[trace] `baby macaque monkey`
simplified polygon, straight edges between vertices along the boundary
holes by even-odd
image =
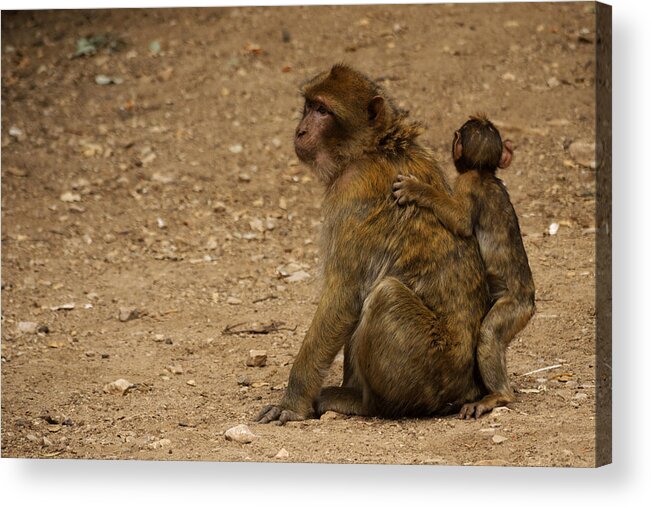
[[[432,210],[449,231],[460,237],[476,236],[488,276],[492,307],[482,321],[477,348],[477,361],[482,380],[487,391],[481,400],[463,405],[460,418],[478,417],[496,407],[508,404],[515,399],[509,384],[506,365],[506,349],[517,333],[522,330],[535,312],[535,289],[516,214],[504,184],[496,175],[497,168],[505,169],[510,165],[514,148],[509,140],[503,142],[497,129],[484,114],[476,114],[454,133],[452,155],[458,174],[451,195],[442,188],[434,188],[411,176],[399,175],[393,186],[394,195],[400,205],[411,203]]]

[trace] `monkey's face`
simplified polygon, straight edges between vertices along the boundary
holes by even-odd
[[[296,154],[300,160],[313,168],[320,179],[326,183],[330,183],[336,173],[338,165],[338,146],[341,142],[343,128],[339,125],[336,115],[325,100],[319,98],[315,99],[306,98],[303,116],[296,129],[294,141]]]

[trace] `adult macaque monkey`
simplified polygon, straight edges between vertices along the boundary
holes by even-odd
[[[295,134],[295,149],[299,159],[311,167],[325,186],[322,235],[323,289],[316,313],[291,370],[287,389],[280,404],[265,407],[256,418],[259,422],[303,420],[331,410],[347,414],[393,417],[451,413],[485,393],[475,365],[475,351],[481,321],[488,310],[489,298],[486,276],[475,237],[460,238],[447,230],[431,210],[410,206],[398,206],[392,194],[392,185],[398,174],[411,174],[435,188],[449,191],[441,172],[429,154],[417,141],[421,126],[408,121],[406,113],[397,109],[378,85],[348,66],[337,65],[304,84],[305,110]],[[344,350],[344,385],[321,389],[325,373],[342,346]]]

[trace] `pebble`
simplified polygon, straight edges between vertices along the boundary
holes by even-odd
[[[247,426],[243,424],[241,424],[227,430],[224,435],[226,440],[230,441],[234,441],[242,444],[251,443],[257,436],[253,434]]]
[[[15,167],[8,167],[7,169],[7,173],[18,177],[27,177],[29,173],[28,172],[27,170],[21,168]]]
[[[495,436],[496,430],[493,428],[483,428],[478,431],[479,436],[483,437],[484,438],[490,438],[494,436]]]
[[[559,80],[555,77],[553,76],[548,79],[547,79],[546,83],[549,88],[553,88],[557,87],[561,84]]]
[[[515,81],[516,78],[514,74],[507,72],[502,75],[501,78],[506,81]]]
[[[85,355],[90,358],[95,357],[96,353],[95,351],[91,350],[87,350],[86,352],[85,350]]]
[[[328,421],[342,419],[346,417],[342,414],[332,411],[326,411],[320,416],[320,420],[323,421]]]
[[[127,391],[135,387],[136,385],[124,379],[119,379],[115,381],[107,384],[103,387],[103,391],[108,394],[126,394]]]
[[[285,197],[280,197],[279,200],[279,208],[283,210],[287,210],[288,205],[287,200]]]
[[[274,457],[274,458],[279,459],[285,459],[289,457],[289,453],[285,448],[281,448],[278,452]]]
[[[154,172],[151,177],[152,181],[164,184],[169,184],[174,182],[175,181],[175,177],[173,175],[160,173],[161,172]]]
[[[554,222],[549,225],[549,230],[548,228],[549,235],[556,235],[560,227],[560,226],[558,223]]]
[[[95,76],[95,80],[96,84],[103,86],[106,85],[115,84],[120,85],[123,81],[123,79],[119,77],[100,74]]]
[[[173,374],[177,375],[181,375],[184,371],[182,366],[180,365],[168,365],[166,369]]]
[[[149,448],[154,449],[159,449],[171,446],[171,440],[167,439],[168,438],[164,438],[153,442],[148,445]]]
[[[18,332],[26,334],[33,334],[37,332],[39,327],[38,324],[39,323],[26,321],[22,321],[18,323],[17,328]]]
[[[501,435],[497,435],[497,434],[492,437],[492,439],[493,443],[498,444],[500,444],[508,440],[508,438]]]
[[[238,176],[238,180],[244,182],[250,182],[251,180],[251,176],[247,173],[240,173]]]
[[[234,154],[238,154],[242,152],[243,150],[243,146],[240,144],[234,144],[236,145],[232,145],[229,147],[229,151]]]
[[[78,194],[70,192],[66,192],[60,195],[60,200],[64,202],[80,202],[82,197]]]
[[[304,281],[310,278],[311,276],[310,274],[305,271],[301,270],[300,270],[287,277],[285,280],[289,283],[295,283]]]
[[[23,131],[19,128],[15,126],[11,126],[8,131],[9,135],[9,136],[13,137],[19,141],[25,140],[26,136]]]
[[[232,297],[228,297],[226,303],[232,305],[238,305],[242,304],[242,300],[238,298],[234,297],[230,296]]]
[[[239,376],[237,379],[237,384],[241,386],[250,386],[251,384],[251,382],[249,378],[245,376]]]
[[[246,361],[246,365],[250,367],[262,367],[266,365],[267,359],[267,354],[266,350],[256,350],[254,349],[249,351],[249,354]]]
[[[71,310],[75,308],[75,303],[66,303],[61,305],[53,306],[50,309],[53,311],[66,310]]]
[[[227,208],[224,202],[220,201],[218,201],[214,203],[213,207],[213,211],[219,213],[225,212],[227,209]]]
[[[260,232],[264,232],[265,227],[262,220],[258,218],[256,218],[249,221],[249,225],[252,230]]]
[[[568,149],[571,156],[577,163],[585,167],[596,169],[595,150],[595,142],[576,141],[571,143]]]
[[[188,380],[187,382],[186,380],[186,384],[193,387],[196,386],[196,381],[194,380]]]
[[[136,319],[140,317],[140,311],[135,307],[120,307],[118,317],[120,322],[125,322]]]
[[[573,399],[577,400],[578,401],[583,401],[587,399],[588,397],[589,396],[585,393],[578,393],[574,395]]]

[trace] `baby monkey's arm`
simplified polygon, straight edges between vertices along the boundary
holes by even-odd
[[[420,181],[413,176],[398,175],[397,180],[393,185],[393,193],[400,205],[414,203],[421,207],[431,209],[446,228],[456,235],[462,237],[472,236],[477,214],[477,200],[471,191],[470,183],[462,174],[457,178],[451,195],[444,190],[436,188]]]

